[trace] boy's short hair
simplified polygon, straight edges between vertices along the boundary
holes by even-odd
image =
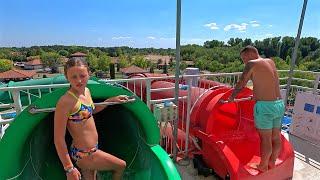
[[[251,52],[258,54],[258,50],[253,46],[249,45],[245,47],[240,51],[240,55],[244,53]]]

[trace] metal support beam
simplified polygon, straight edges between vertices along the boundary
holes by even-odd
[[[292,81],[294,68],[297,57],[298,48],[299,46],[301,33],[303,25],[304,18],[307,5],[308,0],[304,0],[303,7],[302,6],[302,11],[299,24],[297,35],[295,41],[295,45],[294,50],[292,54],[291,64],[289,73],[289,77],[287,83],[286,92],[285,101],[287,107],[288,101],[287,103],[290,92],[290,89]]]
[[[175,101],[174,101],[177,106],[179,112],[178,100],[179,94],[179,85],[180,67],[180,38],[181,20],[181,0],[177,0],[177,4],[176,19],[176,54],[175,58],[176,58],[175,77]],[[177,148],[176,146],[178,129],[178,119],[179,121],[178,115],[174,121],[173,140],[173,161],[175,161],[176,163],[177,157]]]
[[[185,151],[185,157],[183,158],[187,159],[188,157],[188,152],[189,148],[188,150],[189,142],[189,134],[190,122],[191,110],[190,112],[191,108],[191,102],[192,80],[193,80],[192,78],[188,78],[187,81],[188,88],[187,93],[187,108],[186,125],[186,134]]]

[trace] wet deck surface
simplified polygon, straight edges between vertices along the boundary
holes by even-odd
[[[293,135],[285,134],[286,138],[289,139],[295,150],[295,160],[294,169],[293,180],[311,180],[320,179],[320,146],[311,143],[303,139],[297,137]],[[198,174],[197,170],[193,168],[192,160],[188,161],[181,161],[177,165],[179,171],[183,180],[213,180],[220,178],[212,176],[205,177]]]

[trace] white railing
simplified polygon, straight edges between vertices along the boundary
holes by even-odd
[[[182,75],[179,79],[181,84],[180,89],[185,91],[186,95],[179,97],[180,103],[178,103],[179,108],[184,112],[179,118],[181,122],[181,129],[185,134],[184,140],[176,141],[179,148],[179,154],[183,153],[187,154],[189,150],[189,135],[190,115],[194,105],[198,100],[201,97],[210,90],[222,86],[220,85],[233,87],[239,79],[241,72],[236,72],[234,73],[218,73],[212,74],[190,75]],[[129,89],[148,105],[148,107],[152,110],[153,104],[174,100],[174,86],[161,88],[152,88],[152,82],[163,80],[174,83],[175,76],[167,76],[165,77],[150,77],[126,79],[107,80],[103,79],[101,81],[119,86],[125,87]],[[8,87],[4,87],[0,88],[0,91],[8,92],[12,101],[11,103],[1,104],[0,102],[0,108],[12,108],[18,114],[28,105],[32,104],[32,99],[37,98],[41,98],[44,90],[50,92],[54,89],[70,86],[67,84],[51,84],[49,85],[36,85],[30,86]],[[301,71],[295,71],[295,73],[309,74],[313,79],[297,78],[293,78],[293,82],[290,89],[288,105],[292,107],[294,102],[294,98],[297,91],[308,91],[320,94],[319,85],[320,73]],[[169,154],[172,154],[173,141],[171,137],[163,137],[165,140],[163,145]],[[2,120],[0,118],[0,136],[1,138],[5,130],[14,119]],[[164,99],[152,99],[154,93],[164,92],[171,91],[172,93],[172,97],[168,97]],[[22,104],[20,94],[27,96],[27,101]],[[222,84],[211,84],[206,81],[199,81],[202,80],[213,80]],[[302,82],[308,84],[304,86],[298,86],[295,82]],[[286,89],[286,84],[281,82],[281,89]],[[192,85],[196,85],[196,87],[200,87],[197,92],[195,92]],[[280,80],[286,82],[287,77],[281,77]],[[191,99],[191,91],[193,92],[192,97],[199,97],[196,99]],[[289,71],[285,70],[283,71],[279,71],[279,73],[285,73]],[[197,140],[193,139],[191,140],[195,142]]]

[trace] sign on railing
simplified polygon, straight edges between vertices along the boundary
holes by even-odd
[[[291,133],[297,136],[310,141],[316,144],[320,145],[320,96],[310,93],[302,92],[298,92],[295,101],[293,119],[293,121],[290,127],[290,133]]]

